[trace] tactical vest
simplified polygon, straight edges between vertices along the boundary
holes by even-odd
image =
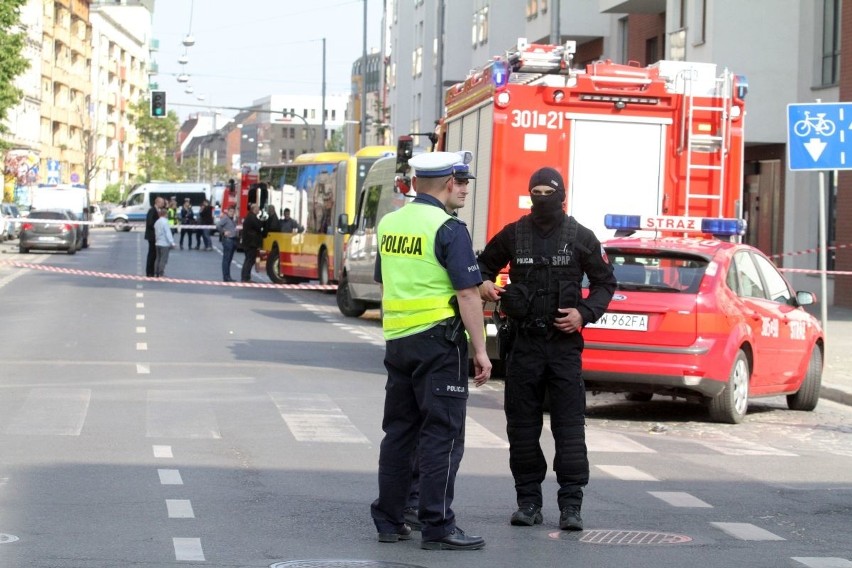
[[[579,264],[574,257],[578,223],[574,218],[566,215],[558,231],[543,239],[534,234],[531,216],[527,214],[516,223],[515,236],[515,254],[509,265],[509,278],[511,283],[502,297],[501,304],[503,311],[518,324],[521,330],[544,333],[551,329],[555,317],[559,315],[557,308],[577,307],[580,297],[580,290],[583,274]]]
[[[397,211],[386,215],[379,224],[378,230],[379,250],[381,257],[383,288],[383,330],[385,339],[395,339],[421,332],[455,315],[455,311],[450,304],[455,292],[446,269],[438,261],[434,252],[436,235],[439,228],[452,218],[441,208],[426,204],[411,203]]]

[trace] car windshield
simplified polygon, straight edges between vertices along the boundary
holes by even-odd
[[[668,292],[697,293],[702,278],[708,264],[707,259],[662,251],[642,251],[632,252],[607,250],[608,256],[613,266],[619,289]]]

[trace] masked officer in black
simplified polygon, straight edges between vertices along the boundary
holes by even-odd
[[[546,476],[547,464],[539,443],[543,422],[543,406],[545,395],[549,390],[551,426],[555,442],[554,468],[559,486],[557,499],[560,510],[560,529],[581,530],[583,526],[580,512],[584,486],[588,483],[589,469],[585,439],[585,390],[581,373],[582,329],[585,324],[596,322],[607,307],[617,285],[612,268],[596,236],[563,211],[566,194],[562,176],[554,168],[541,168],[532,175],[529,184],[532,203],[531,213],[508,225],[490,240],[478,258],[484,282],[480,288],[481,297],[487,301],[501,300],[501,309],[510,319],[514,340],[509,352],[505,393],[505,409],[510,450],[510,466],[515,482],[518,509],[511,517],[511,525],[531,526],[542,522],[542,483]],[[494,284],[495,277],[508,263],[510,284],[504,289]],[[582,298],[581,285],[585,273],[589,280],[589,297]]]

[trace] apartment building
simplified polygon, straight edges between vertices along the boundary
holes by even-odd
[[[9,112],[6,123],[11,132],[5,137],[14,148],[6,154],[7,170],[13,161],[16,178],[15,199],[22,203],[28,203],[29,188],[41,183],[80,183],[89,186],[92,199],[97,199],[109,183],[129,183],[137,174],[138,141],[130,119],[131,107],[148,88],[153,0],[28,0],[21,12],[21,24],[28,36],[24,54],[31,63],[30,68],[15,81],[24,94],[22,101]]]
[[[788,171],[786,109],[789,103],[849,100],[852,92],[847,64],[852,57],[852,38],[842,43],[841,24],[849,21],[852,0],[597,0],[453,0],[415,0],[411,2],[389,1],[386,10],[387,29],[386,86],[393,136],[431,130],[443,111],[444,89],[466,78],[469,72],[515,45],[520,36],[534,43],[577,41],[576,68],[601,58],[644,66],[666,59],[713,63],[748,78],[745,168],[743,211],[750,225],[745,240],[776,258],[783,267],[809,269],[815,272],[788,274],[797,288],[819,291],[817,254],[791,254],[818,247],[818,175]],[[830,175],[828,194],[828,243],[852,244],[852,230],[835,221],[844,212],[852,213],[852,200],[837,188],[850,186],[849,175]],[[829,283],[827,302],[852,306],[852,278],[833,274]],[[852,270],[852,253],[843,249],[830,256],[829,269]],[[421,137],[414,141],[424,149],[429,142]],[[784,35],[778,30],[795,30]]]

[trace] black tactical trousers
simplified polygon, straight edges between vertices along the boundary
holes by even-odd
[[[542,506],[542,483],[546,476],[547,464],[539,443],[543,422],[543,404],[546,391],[549,391],[551,428],[555,443],[555,455],[553,466],[559,486],[557,499],[560,510],[567,505],[581,505],[584,487],[589,481],[589,468],[585,438],[585,391],[581,373],[582,335],[554,331],[544,335],[530,335],[520,332],[516,338],[508,363],[505,391],[505,409],[507,420],[507,432],[510,445],[510,468],[514,477],[518,504],[532,503]]]
[[[454,495],[454,482],[464,450],[464,429],[468,391],[467,344],[463,340],[455,343],[444,338],[445,327],[437,326],[429,330],[408,337],[387,341],[385,363],[388,372],[382,428],[385,434],[380,447],[378,482],[380,497],[371,505],[371,513],[378,532],[395,532],[402,524],[412,482],[411,467],[415,449],[419,452],[419,519],[423,525],[422,540],[437,540],[449,534],[455,527],[455,516],[451,507]]]

